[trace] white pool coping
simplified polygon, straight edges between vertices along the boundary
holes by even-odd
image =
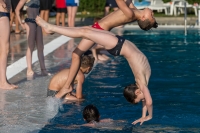
[[[7,67],[7,78],[8,80],[23,70],[27,68],[26,60],[26,56],[25,56],[21,58],[17,61]],[[45,45],[44,46],[44,56],[45,56],[52,52],[59,47],[71,39],[72,38],[61,35]],[[38,58],[37,51],[36,49],[33,53],[32,58],[32,64],[36,62],[37,60],[38,62]]]

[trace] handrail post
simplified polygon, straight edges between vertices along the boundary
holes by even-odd
[[[197,8],[198,12],[198,25],[200,28],[200,7]]]
[[[185,35],[187,35],[187,14],[186,1],[184,3],[185,11],[184,12],[185,14],[184,15],[185,27]]]

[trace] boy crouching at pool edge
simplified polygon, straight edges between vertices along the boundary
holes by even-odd
[[[83,74],[88,74],[92,69],[94,62],[95,59],[93,57],[84,55],[81,59],[81,65],[79,70],[74,80],[74,82],[72,86],[70,87],[73,87],[76,83],[76,93],[71,92],[67,94],[63,97],[65,100],[69,100],[76,101],[83,100],[82,90],[82,86],[84,82],[85,78],[85,75]],[[60,90],[63,86],[67,80],[69,72],[69,69],[63,69],[52,77],[49,84],[47,92],[47,97],[50,96],[54,97]]]

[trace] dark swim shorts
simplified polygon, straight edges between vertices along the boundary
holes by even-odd
[[[123,37],[116,35],[117,39],[118,37],[118,42],[115,47],[109,50],[107,50],[109,53],[115,56],[119,56],[121,51],[121,49],[124,43],[125,39]]]
[[[47,89],[47,97],[55,97],[55,96],[58,92],[58,91]]]
[[[3,17],[8,17],[10,20],[10,13],[4,12],[0,12],[0,18]]]
[[[106,0],[106,2],[105,7],[109,7],[114,8],[118,7],[118,6],[115,0]]]

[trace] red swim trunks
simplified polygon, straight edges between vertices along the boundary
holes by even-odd
[[[95,22],[92,26],[92,27],[98,29],[103,30],[105,29],[101,28],[98,22]]]

